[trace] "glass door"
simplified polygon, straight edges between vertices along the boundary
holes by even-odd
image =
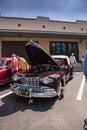
[[[79,60],[79,56],[78,52],[79,54],[78,47],[78,43],[76,42],[50,42],[50,54],[53,55],[66,55],[70,57],[71,54],[74,53],[76,57],[77,60]]]

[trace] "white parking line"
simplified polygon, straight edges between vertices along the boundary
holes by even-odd
[[[79,90],[78,94],[76,98],[76,100],[81,100],[82,98],[83,91],[85,84],[85,76],[83,74],[83,77]]]
[[[12,91],[9,92],[1,96],[0,95],[0,99],[1,99],[13,93]]]

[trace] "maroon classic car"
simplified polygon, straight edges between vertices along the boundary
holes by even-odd
[[[65,80],[68,81],[72,79],[73,79],[73,67],[70,63],[70,60],[68,56],[64,55],[54,55],[52,56],[56,62],[57,63],[60,65],[65,74]]]
[[[65,75],[63,71],[61,71],[61,68],[55,61],[41,46],[34,42],[28,42],[25,46],[25,48],[27,52],[29,59],[32,63],[33,69],[29,71],[21,73],[20,71],[18,74],[14,75],[13,80],[13,82],[15,83],[11,84],[11,90],[17,95],[25,97],[29,97],[31,99],[32,97],[47,98],[53,97],[57,96],[59,99],[64,97],[63,92],[64,88],[63,88],[65,84]]]

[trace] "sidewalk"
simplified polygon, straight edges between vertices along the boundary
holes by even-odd
[[[82,72],[82,70],[81,63],[79,61],[78,63],[74,65],[74,72]]]

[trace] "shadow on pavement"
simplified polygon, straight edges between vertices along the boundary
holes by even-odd
[[[5,116],[7,116],[16,112],[21,111],[22,112],[26,110],[27,109],[32,109],[33,111],[37,111],[41,112],[46,111],[52,108],[53,104],[56,102],[57,98],[42,99],[38,98],[33,99],[33,103],[32,104],[28,104],[29,99],[27,98],[20,97],[15,95],[16,94],[11,94],[1,99],[2,104],[0,108],[0,117]]]
[[[6,85],[1,85],[0,87],[0,91],[3,91],[10,88],[10,85],[8,84],[4,84]]]

